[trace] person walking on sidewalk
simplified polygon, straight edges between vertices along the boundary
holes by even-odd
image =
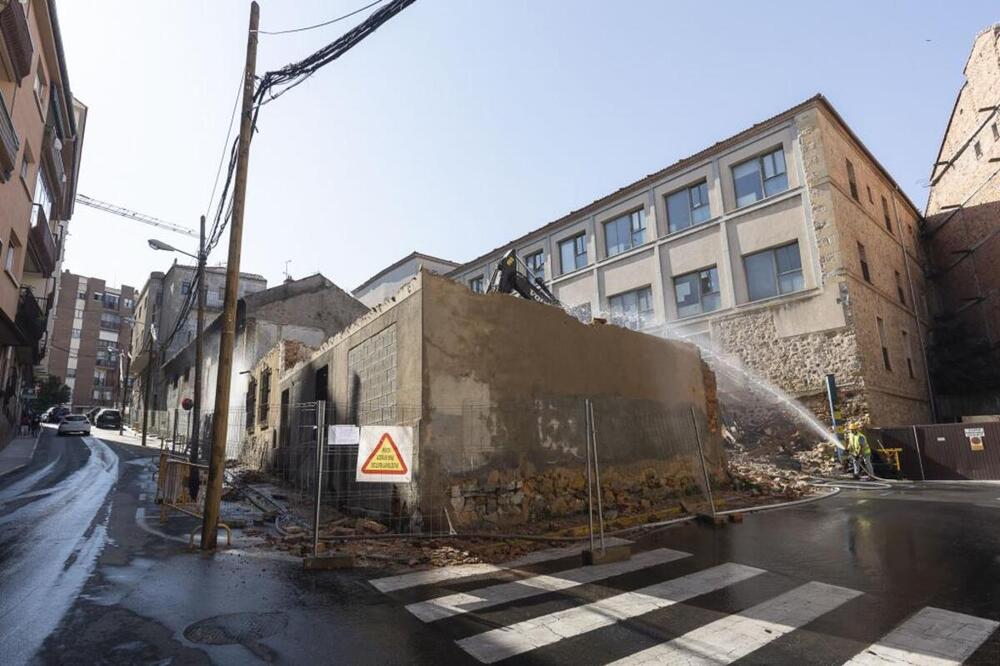
[[[20,436],[29,436],[30,418],[26,411],[22,415],[20,419]]]
[[[33,413],[31,416],[31,436],[37,436],[40,430],[41,422],[41,416],[37,413]]]

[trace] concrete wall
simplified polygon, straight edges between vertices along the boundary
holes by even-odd
[[[649,497],[627,497],[626,487],[635,488],[637,478],[656,477],[661,494],[682,494],[694,484],[694,473],[700,473],[691,409],[716,478],[724,476],[713,394],[706,390],[706,370],[696,346],[606,325],[584,325],[557,308],[498,294],[474,295],[459,284],[423,275],[424,354],[423,373],[424,416],[420,431],[420,507],[426,517],[446,507],[456,524],[510,524],[583,511],[583,464],[586,458],[584,400],[593,399],[599,440],[599,456],[605,480],[620,479],[607,492],[620,492],[622,507]]]

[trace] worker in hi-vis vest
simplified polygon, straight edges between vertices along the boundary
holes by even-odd
[[[847,451],[851,458],[851,468],[855,479],[860,479],[860,474],[862,469],[870,479],[874,477],[871,459],[871,450],[866,437],[861,431],[860,426],[857,422],[851,422],[847,434]]]

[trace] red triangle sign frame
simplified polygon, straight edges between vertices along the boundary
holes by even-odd
[[[362,474],[383,475],[404,475],[408,473],[408,467],[396,444],[387,432],[383,432],[378,443],[373,449],[361,467]],[[387,441],[396,457],[402,469],[398,470],[372,470],[368,467],[377,454],[382,450],[383,446]]]

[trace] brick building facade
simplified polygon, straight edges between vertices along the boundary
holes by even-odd
[[[63,378],[70,390],[73,407],[94,406],[114,407],[121,405],[122,391],[121,370],[130,351],[132,324],[135,301],[135,289],[129,285],[111,289],[102,279],[81,276],[65,271],[61,274],[58,304],[55,309],[49,348],[48,374]]]

